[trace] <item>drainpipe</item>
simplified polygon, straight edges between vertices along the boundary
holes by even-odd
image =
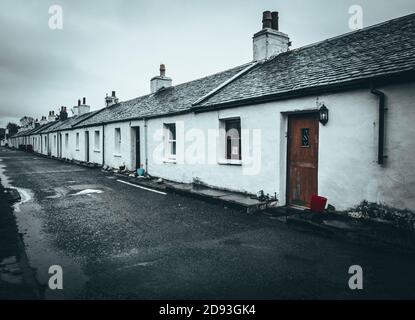
[[[147,137],[148,133],[147,128],[147,118],[144,118],[144,129],[145,151],[145,172],[148,173],[148,148]]]
[[[105,164],[105,124],[102,124],[102,166],[106,165]]]
[[[379,97],[379,112],[378,139],[378,164],[380,165],[384,164],[384,160],[386,157],[384,154],[384,146],[385,124],[385,93],[379,90],[372,86],[371,93]]]

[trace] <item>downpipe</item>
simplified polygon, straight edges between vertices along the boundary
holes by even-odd
[[[144,118],[144,133],[145,155],[145,171],[147,175],[148,173],[148,139],[148,131],[147,122],[147,118]]]
[[[102,124],[102,166],[106,165],[105,164],[105,124]]]
[[[375,95],[379,98],[379,105],[378,110],[379,108],[378,117],[379,115],[378,123],[379,121],[378,128],[378,161],[377,161],[379,165],[383,165],[387,156],[384,155],[385,133],[385,110],[386,112],[385,105],[385,93],[379,90],[372,86],[371,93]]]

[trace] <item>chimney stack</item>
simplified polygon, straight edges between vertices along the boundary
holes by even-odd
[[[90,112],[90,106],[88,105],[86,105],[86,98],[84,97],[83,96],[82,103],[81,105],[81,99],[78,99],[78,105],[73,107],[71,110],[74,115],[74,116],[78,116],[82,114],[84,114]],[[66,107],[65,110],[66,112]]]
[[[47,118],[48,122],[53,121],[57,120],[56,119],[54,112],[55,111],[49,111],[48,120]]]
[[[164,88],[167,88],[172,86],[172,79],[168,77],[166,77],[166,68],[164,64],[160,64],[160,76],[153,77],[150,82],[151,89],[151,93],[154,93]]]
[[[118,103],[119,101],[119,100],[116,96],[116,91],[112,91],[112,92],[111,96],[106,95],[105,100],[106,107],[109,107]]]
[[[62,106],[60,112],[59,119],[62,121],[66,120],[68,118],[68,114],[65,106]]]
[[[279,31],[279,16],[278,12],[264,11],[262,17],[262,30],[256,33],[253,38],[253,60],[256,61],[264,60],[289,50],[290,42],[288,35],[283,33]]]

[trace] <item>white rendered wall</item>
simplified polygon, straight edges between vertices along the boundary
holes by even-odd
[[[388,111],[386,117],[386,143],[385,154],[389,156],[384,166],[377,165],[378,117],[378,98],[371,94],[369,90],[362,90],[282,101],[198,114],[189,114],[178,116],[148,120],[149,174],[176,181],[189,182],[196,178],[210,185],[244,192],[255,193],[262,189],[267,193],[279,195],[280,204],[285,204],[286,172],[286,142],[287,118],[282,112],[298,110],[317,109],[324,103],[330,111],[330,121],[325,127],[320,124],[318,190],[320,195],[328,197],[330,203],[338,209],[346,209],[355,205],[364,200],[387,204],[399,208],[415,209],[415,164],[413,160],[415,153],[414,127],[415,117],[413,106],[415,95],[415,83],[381,88],[386,94]],[[208,129],[218,128],[219,118],[241,117],[241,129],[261,129],[261,160],[249,165],[245,163],[252,154],[252,141],[242,140],[242,166],[211,164],[156,163],[152,154],[155,148],[160,145],[160,141],[155,141],[154,134],[163,127],[163,123],[182,122],[185,134],[193,129],[200,129],[207,134]],[[245,175],[242,168],[253,167],[260,167],[260,171],[253,175]],[[192,143],[184,142],[184,150]]]

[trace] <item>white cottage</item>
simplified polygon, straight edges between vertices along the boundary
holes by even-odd
[[[69,152],[60,156],[116,167],[125,165],[130,171],[142,166],[150,175],[180,182],[202,182],[213,187],[256,194],[259,190],[278,195],[281,205],[307,206],[313,193],[325,196],[338,210],[349,209],[364,200],[390,205],[397,208],[415,210],[415,139],[415,109],[415,14],[410,15],[290,51],[290,37],[278,30],[278,14],[266,11],[263,15],[263,28],[253,36],[253,60],[247,64],[196,80],[174,86],[166,74],[165,65],[160,66],[160,75],[151,79],[151,94],[119,103],[114,93],[106,99],[106,107],[73,124],[68,128]]]

